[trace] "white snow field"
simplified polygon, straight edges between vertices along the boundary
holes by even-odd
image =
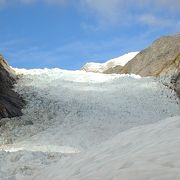
[[[126,64],[136,56],[139,52],[131,52],[126,54],[125,54],[119,57],[109,60],[104,63],[100,63],[90,62],[85,64],[82,69],[88,72],[97,72],[101,73],[105,71],[110,68],[112,68],[119,65],[122,66],[124,66]]]
[[[18,73],[23,74],[15,88],[16,91],[23,95],[27,102],[27,104],[23,111],[24,115],[21,117],[9,119],[3,119],[0,129],[0,179],[15,180],[37,179],[58,180],[127,180],[180,180],[180,108],[174,92],[168,89],[160,83],[158,79],[152,78],[142,78],[136,75],[108,75],[96,73],[89,73],[82,71],[67,71],[59,69],[38,69],[34,70],[16,69]]]

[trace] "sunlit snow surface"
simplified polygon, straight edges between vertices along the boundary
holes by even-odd
[[[1,128],[1,139],[0,166],[0,179],[58,179],[67,180],[76,179],[96,179],[100,180],[119,179],[141,180],[148,179],[180,179],[180,155],[179,151],[180,147],[180,108],[175,97],[175,94],[162,85],[158,80],[151,78],[142,78],[136,75],[105,75],[96,73],[88,73],[81,71],[67,71],[58,69],[16,70],[19,74],[23,74],[15,88],[15,90],[24,96],[27,102],[27,107],[23,110],[24,114],[21,118],[7,119],[5,127]]]
[[[91,62],[85,64],[82,69],[88,72],[103,72],[109,69],[110,68],[112,68],[119,65],[122,66],[126,65],[129,61],[133,59],[139,52],[131,52],[126,54],[125,54],[119,57],[112,59],[109,60],[103,63],[99,63]]]

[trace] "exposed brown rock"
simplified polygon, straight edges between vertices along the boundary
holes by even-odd
[[[117,65],[119,66],[112,67],[103,72],[105,74],[112,74],[112,73],[116,74],[123,69],[123,66]]]
[[[171,36],[166,36],[162,37],[157,40],[148,48],[142,51],[134,58],[128,63],[125,65],[123,69],[118,72],[120,73],[127,73],[132,74],[130,73],[137,74],[143,76],[156,76],[169,74],[173,74],[179,72],[180,72],[180,33],[179,35]]]
[[[14,91],[13,90],[13,86],[16,81],[16,75],[13,69],[11,69],[2,56],[1,54],[0,57],[0,119],[2,118],[19,116],[23,114],[22,113],[21,110],[24,105],[24,102],[22,98]]]

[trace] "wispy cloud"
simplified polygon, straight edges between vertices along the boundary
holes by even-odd
[[[154,15],[150,14],[145,14],[141,15],[139,18],[138,16],[138,20],[144,24],[151,26],[166,27],[174,26],[175,28],[176,24],[175,20],[171,19],[164,18],[158,17]]]
[[[102,21],[109,22],[117,22],[118,18],[119,20],[119,15],[121,14],[123,9],[123,5],[122,1],[116,0],[110,0],[112,1],[106,0],[81,0],[81,5],[86,11],[87,12],[93,14]]]
[[[6,0],[0,0],[0,7],[2,7],[8,2]]]
[[[101,23],[108,23],[125,24],[130,23],[136,21],[141,21],[141,23],[145,23],[146,25],[149,21],[149,25],[159,25],[159,23],[162,27],[162,24],[166,25],[165,21],[162,17],[158,19],[158,24],[157,21],[156,14],[160,14],[161,12],[166,10],[167,13],[170,17],[172,14],[176,14],[180,15],[179,9],[180,7],[180,0],[135,0],[137,1],[131,0],[0,0],[0,7],[4,7],[5,5],[22,4],[26,5],[39,3],[43,3],[49,5],[57,5],[61,6],[66,4],[70,6],[75,6],[76,8],[81,10],[82,12],[94,17]],[[152,15],[150,16],[144,16],[144,13],[148,13]],[[135,17],[140,17],[140,19],[135,19]]]
[[[131,23],[141,20],[141,23],[147,24],[155,26],[161,25],[160,26],[169,24],[166,19],[161,16],[161,18],[157,18],[155,14],[161,14],[163,10],[164,11],[170,16],[176,14],[180,14],[179,10],[180,6],[180,1],[178,0],[145,0],[147,1],[141,0],[110,0],[112,1],[106,0],[82,0],[81,2],[84,6],[86,8],[93,14],[102,21],[107,22],[124,23],[122,24]],[[151,17],[150,15],[145,17],[144,14],[145,12],[151,14]],[[140,19],[137,18],[139,17]]]
[[[33,4],[40,3],[51,4],[62,5],[70,2],[70,0],[0,0],[0,5],[3,6],[7,5],[20,4],[28,5]]]

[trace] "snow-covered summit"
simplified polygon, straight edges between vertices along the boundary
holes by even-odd
[[[119,57],[115,58],[109,60],[104,63],[99,63],[91,62],[87,63],[83,66],[82,70],[89,72],[98,72],[102,73],[110,68],[112,68],[116,66],[124,66],[126,64],[138,54],[140,52],[131,52],[126,54],[125,54]]]

